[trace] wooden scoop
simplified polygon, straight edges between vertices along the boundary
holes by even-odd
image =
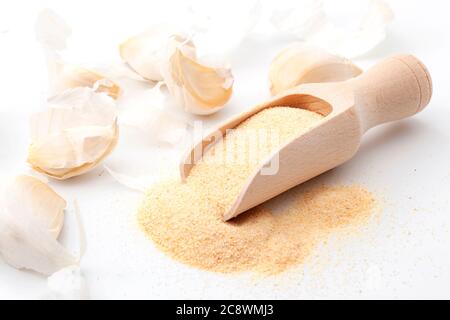
[[[377,125],[411,116],[422,110],[430,101],[432,90],[431,78],[425,66],[417,59],[411,55],[397,55],[386,59],[358,77],[342,82],[305,84],[298,86],[275,97],[228,121],[197,144],[190,151],[181,163],[181,175],[183,182],[195,164],[202,156],[205,149],[214,141],[213,137],[223,136],[227,129],[232,129],[251,116],[266,108],[277,106],[287,106],[307,109],[326,116],[307,132],[299,135],[280,147],[251,175],[233,204],[224,215],[224,220],[230,219],[249,209],[262,203],[299,184],[304,182],[349,160],[358,150],[362,135],[369,129]],[[275,175],[262,175],[261,170],[278,156],[279,170]]]

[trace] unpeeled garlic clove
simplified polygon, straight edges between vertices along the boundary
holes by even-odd
[[[357,76],[363,71],[348,59],[335,55],[331,54],[322,49],[300,43],[293,43],[278,54],[272,62],[269,71],[270,89],[272,94],[275,95],[294,87],[303,83],[312,83],[341,81],[349,79]]]
[[[88,88],[77,88],[64,92],[60,95],[54,97],[49,100],[48,110],[33,115],[31,121],[31,142],[29,149],[27,161],[35,170],[56,179],[65,179],[83,174],[98,165],[105,157],[111,153],[117,143],[118,135],[117,117],[114,100],[104,94],[95,92]]]
[[[167,58],[162,69],[163,80],[166,84],[170,93],[180,105],[184,107],[185,111],[201,115],[211,114],[221,109],[230,98],[232,94],[233,78],[230,68],[222,67],[215,67],[209,66],[199,63],[196,57],[195,47],[193,43],[180,37],[171,37],[168,47]]]
[[[232,93],[233,78],[229,68],[212,66],[199,62],[194,43],[187,37],[173,28],[166,25],[159,25],[142,34],[129,39],[120,46],[120,53],[124,61],[137,73],[148,80],[157,81],[163,81],[176,102],[188,112],[203,115],[210,114],[220,110],[230,98]]]
[[[170,36],[176,32],[172,27],[164,24],[152,26],[149,30],[138,35],[130,38],[124,42],[119,47],[119,52],[124,62],[128,64],[136,73],[148,80],[155,81],[159,81],[163,80],[160,69],[162,60],[164,56],[165,47]]]
[[[64,216],[63,211],[67,203],[46,184],[35,177],[20,175],[7,180],[0,193],[0,252],[6,262],[15,268],[32,270],[44,274],[49,275],[65,267],[77,264],[80,258],[73,255],[56,240],[63,225]]]
[[[5,199],[7,206],[15,212],[18,211],[28,211],[27,215],[32,215],[36,218],[36,222],[40,224],[42,228],[47,229],[53,236],[56,239],[59,235],[64,223],[64,210],[66,206],[66,201],[53,191],[48,185],[37,178],[25,175],[20,175],[15,177],[13,183],[10,183],[8,187],[8,198]]]

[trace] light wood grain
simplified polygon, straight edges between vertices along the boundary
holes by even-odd
[[[183,159],[180,166],[181,177],[184,181],[195,164],[202,156],[206,148],[217,140],[217,136],[223,136],[227,129],[232,129],[249,117],[266,108],[277,106],[289,106],[307,109],[326,116],[307,132],[296,137],[281,147],[263,162],[262,167],[256,168],[234,203],[224,216],[224,220],[228,220],[253,207],[276,196],[285,191],[349,160],[358,150],[363,133],[377,125],[411,116],[422,110],[430,101],[432,90],[431,78],[425,66],[416,58],[410,55],[396,55],[384,60],[366,72],[355,78],[343,82],[304,84],[281,94],[224,123],[192,148]],[[280,168],[275,175],[261,175],[261,168],[269,164],[277,156]]]

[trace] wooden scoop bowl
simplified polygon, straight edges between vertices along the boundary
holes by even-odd
[[[326,116],[307,132],[299,135],[287,143],[281,146],[251,175],[234,203],[224,215],[224,220],[228,220],[274,197],[287,190],[343,163],[351,158],[359,148],[362,135],[369,129],[382,123],[397,120],[411,116],[419,112],[429,103],[432,92],[431,78],[426,68],[418,59],[411,55],[396,55],[386,59],[358,77],[342,82],[303,84],[279,95],[226,122],[191,149],[183,160],[180,167],[183,182],[197,161],[202,158],[203,152],[215,139],[219,135],[223,137],[227,129],[233,129],[246,119],[266,108],[277,106],[287,106],[307,109]],[[277,173],[272,175],[261,175],[261,169],[270,164],[274,157],[278,157],[279,169]]]

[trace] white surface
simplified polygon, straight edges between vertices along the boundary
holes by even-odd
[[[381,202],[382,212],[379,223],[374,223],[364,233],[344,243],[331,241],[316,254],[305,266],[277,277],[256,279],[249,275],[225,276],[192,269],[169,259],[155,249],[138,230],[135,224],[135,210],[141,196],[118,185],[101,167],[84,176],[64,182],[50,182],[67,200],[78,199],[87,231],[88,249],[81,266],[92,298],[383,298],[450,298],[450,107],[450,78],[449,5],[447,1],[389,1],[396,16],[385,41],[371,52],[354,61],[365,68],[390,54],[402,52],[415,54],[427,65],[433,78],[434,94],[430,105],[414,118],[376,128],[367,134],[361,149],[353,160],[319,178],[325,183],[360,184],[374,192]],[[159,15],[170,18],[171,1],[2,1],[0,5],[0,86],[1,90],[0,139],[1,172],[14,173],[15,168],[22,166],[28,141],[28,113],[39,108],[45,96],[46,70],[41,49],[34,39],[33,24],[40,9],[47,6],[59,13],[74,28],[68,55],[76,61],[118,61],[117,43],[148,25],[155,7],[165,13]],[[217,121],[265,99],[268,95],[267,75],[269,63],[277,51],[291,40],[262,36],[246,39],[240,48],[233,66],[236,81],[234,96],[229,106],[212,119]],[[0,298],[37,298],[45,295],[46,279],[33,273],[14,270],[0,259]],[[68,220],[63,239],[70,242],[71,224]],[[130,161],[138,156],[132,154]]]

